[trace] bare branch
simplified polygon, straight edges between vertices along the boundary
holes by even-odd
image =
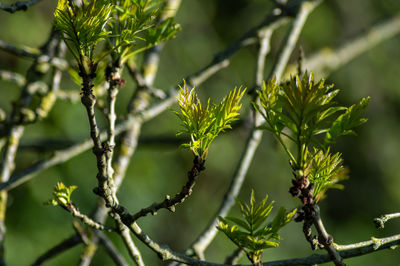
[[[109,103],[109,116],[108,143],[110,151],[107,154],[107,167],[109,176],[113,177],[114,185],[114,193],[118,190],[125,176],[126,170],[132,155],[136,148],[141,126],[144,121],[138,113],[149,107],[150,102],[151,86],[158,68],[159,56],[161,50],[163,46],[159,45],[150,49],[146,53],[143,68],[143,75],[134,70],[128,66],[129,73],[139,85],[132,98],[128,108],[128,119],[134,120],[123,135],[119,149],[115,156],[114,165],[111,165],[114,147],[114,137],[119,132],[114,128],[115,120],[114,107],[117,90],[115,85],[119,85],[121,80],[120,75],[122,67],[118,65],[113,65],[108,73],[109,93],[108,101]],[[129,230],[120,220],[119,216],[114,214],[113,217],[120,229],[120,234],[128,250],[131,257],[136,264],[140,266],[144,264],[139,251],[136,247],[130,235]],[[172,16],[174,16],[180,4],[180,0],[167,0],[160,16],[160,21]],[[100,198],[94,216],[97,221],[105,222],[107,210],[103,200]],[[86,256],[89,263],[96,250],[97,244],[97,239],[93,237],[92,241],[91,256]]]
[[[260,44],[259,52],[258,55],[257,59],[256,76],[256,86],[261,87],[262,83],[264,79],[264,73],[265,61],[266,57],[270,50],[270,41],[273,30],[270,28],[268,28],[264,30],[259,32]]]
[[[39,49],[23,46],[25,47],[17,47],[13,45],[0,40],[0,50],[2,50],[18,56],[26,57],[31,58],[36,58],[40,56],[40,51]]]
[[[204,162],[201,158],[196,156],[193,161],[193,166],[191,170],[187,174],[188,179],[186,183],[182,188],[180,192],[178,193],[172,198],[168,195],[167,195],[165,200],[159,203],[154,203],[149,207],[141,209],[140,211],[133,215],[129,215],[125,217],[121,217],[124,219],[128,219],[128,223],[132,223],[141,217],[145,216],[150,213],[154,216],[157,212],[157,211],[164,208],[170,210],[171,212],[175,212],[175,206],[179,204],[184,202],[186,198],[190,196],[191,194],[197,178],[200,172],[204,170]]]
[[[313,70],[317,76],[324,77],[330,73],[338,69],[363,53],[374,47],[380,43],[400,33],[400,14],[393,17],[380,24],[378,24],[370,28],[367,32],[360,35],[337,48],[333,49],[330,47],[323,48],[318,52],[309,57],[305,58],[303,65],[304,69]],[[291,74],[295,73],[295,65],[288,66],[285,76],[286,78]]]
[[[22,89],[19,99],[13,106],[12,113],[7,121],[5,131],[6,133],[4,151],[1,165],[0,166],[0,181],[3,183],[9,181],[11,175],[15,167],[15,159],[20,140],[24,131],[23,123],[30,117],[26,117],[24,110],[31,103],[33,95],[29,89],[29,85],[39,80],[43,77],[44,73],[37,70],[37,66],[41,63],[37,58],[33,63],[27,74],[28,79],[25,85]],[[5,223],[7,199],[7,191],[2,190],[0,193],[0,256],[3,260],[4,248],[3,244],[5,232]],[[45,44],[42,46],[41,50],[44,54],[48,52],[51,47],[53,49],[49,52],[52,54],[56,53],[54,52],[55,46],[51,44],[58,41],[52,40],[54,34],[50,33],[49,37]]]
[[[29,0],[31,1],[21,2],[23,1],[18,1],[13,4],[9,5],[1,4],[0,2],[0,9],[1,9],[8,12],[13,13],[17,11],[25,11],[31,6],[37,3],[42,0]]]
[[[72,204],[68,204],[70,205],[62,206],[61,207],[66,210],[74,217],[79,219],[85,224],[88,226],[98,230],[104,230],[109,232],[113,232],[117,231],[113,228],[108,227],[95,221],[86,215],[80,212],[78,208]]]
[[[74,234],[73,236],[66,239],[61,242],[47,251],[38,258],[32,265],[33,266],[37,266],[41,265],[46,261],[75,246],[78,244],[82,243],[82,239],[81,238],[78,234]]]
[[[106,251],[109,255],[116,265],[124,266],[128,266],[129,264],[127,263],[125,259],[120,253],[117,248],[118,247],[115,247],[111,240],[102,232],[100,231],[94,231],[97,233],[95,233],[100,240],[100,242],[104,247]]]
[[[280,80],[283,74],[286,67],[291,54],[294,49],[304,24],[310,13],[322,0],[318,0],[316,1],[304,1],[301,5],[295,20],[294,20],[290,34],[288,34],[283,47],[279,54],[279,57],[274,66],[270,76],[275,76],[277,80]]]
[[[19,73],[2,70],[0,70],[0,80],[3,80],[15,83],[19,86],[23,86],[24,85],[26,81],[24,76],[20,74]]]
[[[376,227],[379,228],[384,228],[384,224],[389,220],[391,219],[400,218],[400,213],[391,213],[393,214],[388,214],[380,216],[379,218],[375,218],[374,221]]]
[[[358,243],[349,245],[334,245],[337,250],[341,250],[339,253],[343,259],[355,257],[364,255],[370,253],[389,248],[392,249],[396,248],[400,243],[400,235],[396,235],[390,237],[378,239],[379,238],[373,238],[373,240]],[[278,266],[301,265],[314,265],[332,261],[328,254],[321,255],[319,254],[315,254],[308,257],[295,259],[283,260],[263,263],[264,266]]]
[[[130,233],[129,228],[124,225],[121,220],[119,216],[111,214],[113,217],[119,229],[120,236],[121,236],[124,242],[124,243],[128,250],[130,256],[135,263],[135,264],[139,266],[143,266],[145,265],[142,258],[141,254],[132,239],[130,235]]]
[[[316,212],[313,223],[318,232],[319,237],[319,241],[324,247],[328,252],[330,257],[334,263],[334,264],[339,266],[343,266],[345,265],[343,262],[342,258],[339,253],[335,248],[333,244],[333,239],[327,232],[320,216],[320,211],[318,205],[314,205],[314,209]]]

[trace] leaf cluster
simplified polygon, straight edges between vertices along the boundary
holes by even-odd
[[[194,88],[190,91],[186,85],[181,88],[179,96],[177,97],[180,108],[180,112],[175,112],[181,121],[184,128],[182,131],[178,132],[178,134],[186,133],[190,135],[191,140],[189,144],[182,145],[191,149],[196,156],[201,157],[204,161],[207,156],[208,149],[212,141],[223,131],[227,129],[231,129],[231,123],[238,119],[239,113],[241,106],[240,102],[246,90],[241,88],[232,90],[219,104],[213,104],[208,100],[207,105],[203,107],[198,96],[195,91]]]
[[[123,62],[136,53],[142,51],[169,39],[173,38],[180,29],[179,25],[173,22],[172,18],[166,20],[158,24],[156,19],[161,10],[157,8],[159,1],[155,0],[116,0],[112,1],[100,0],[82,0],[78,6],[75,1],[63,0],[59,0],[55,14],[55,28],[60,32],[68,47],[79,64],[85,66],[89,64],[88,62],[98,61],[111,53],[114,59]],[[99,54],[97,59],[94,58],[94,51],[99,42],[104,40],[107,40],[107,45],[104,46],[105,50]],[[143,43],[140,47],[138,44],[139,40]]]
[[[71,204],[72,203],[71,199],[71,195],[73,191],[78,187],[76,186],[72,186],[66,187],[62,182],[58,182],[55,186],[53,192],[53,199],[50,200],[46,203],[55,206],[66,206]]]
[[[273,208],[273,202],[267,203],[268,195],[259,203],[256,202],[254,194],[254,190],[252,190],[250,201],[250,206],[238,200],[237,203],[239,205],[241,213],[244,219],[233,217],[219,217],[220,221],[218,226],[218,230],[222,231],[226,236],[240,248],[245,251],[248,257],[252,263],[260,262],[263,250],[265,249],[279,246],[279,242],[281,238],[278,233],[281,228],[291,221],[296,211],[295,209],[287,214],[285,208],[280,208],[277,214],[270,224],[264,225]]]
[[[339,93],[339,89],[333,89],[333,85],[327,85],[324,80],[315,81],[313,75],[306,72],[301,77],[297,75],[281,85],[274,78],[263,84],[262,90],[258,92],[261,104],[254,103],[254,107],[260,112],[266,121],[266,125],[259,128],[271,131],[282,145],[290,159],[292,169],[298,178],[305,175],[306,168],[314,174],[310,180],[316,184],[316,194],[320,199],[327,188],[339,186],[331,186],[341,179],[337,174],[343,170],[341,154],[329,154],[329,146],[336,141],[339,136],[351,134],[355,134],[353,128],[364,123],[368,120],[360,117],[369,102],[369,97],[363,98],[357,103],[349,107],[341,106],[334,101],[335,96]],[[290,142],[295,145],[295,151],[291,150]],[[323,173],[321,169],[330,169]]]
[[[79,63],[83,64],[83,58],[88,57],[91,61],[93,58],[93,53],[97,44],[109,36],[111,32],[106,30],[106,24],[110,21],[111,17],[112,6],[109,1],[103,0],[81,1],[81,5],[78,6],[75,1],[63,0],[59,0],[54,14],[55,20],[55,28],[63,34],[63,38],[74,57]]]
[[[338,184],[338,182],[347,178],[347,169],[342,166],[343,161],[340,153],[331,154],[329,147],[325,152],[321,150],[315,149],[313,153],[308,153],[307,163],[308,165],[304,174],[309,178],[310,182],[314,184],[313,195],[316,201],[317,202],[322,199],[326,191],[330,188],[343,189],[343,185]]]
[[[117,18],[111,22],[111,28],[113,35],[112,41],[114,46],[117,47],[116,52],[117,56],[121,58],[122,62],[126,60],[133,55],[148,48],[173,38],[180,29],[179,24],[175,23],[173,18],[169,18],[159,23],[155,20],[160,13],[159,4],[160,1],[154,0],[120,0],[118,1],[114,1],[114,16]],[[138,41],[141,41],[142,45],[138,45]]]

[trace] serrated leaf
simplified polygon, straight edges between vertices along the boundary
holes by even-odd
[[[347,109],[345,113],[339,116],[333,123],[329,131],[326,135],[325,140],[326,143],[332,143],[340,136],[354,133],[353,128],[362,124],[368,120],[364,118],[360,118],[361,114],[365,109],[370,101],[369,97],[365,98],[362,98],[358,103],[353,105]]]
[[[175,112],[181,121],[184,128],[185,129],[180,132],[189,134],[191,139],[190,148],[196,156],[200,156],[203,160],[207,157],[208,148],[214,139],[224,130],[231,128],[230,124],[238,118],[240,106],[240,101],[244,94],[245,90],[235,89],[229,93],[221,102],[219,105],[213,104],[208,99],[207,106],[203,106],[194,89],[189,90],[189,89],[186,85],[180,89],[180,93],[177,98],[180,108],[180,112]]]

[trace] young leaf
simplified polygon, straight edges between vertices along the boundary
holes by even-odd
[[[62,182],[58,182],[55,186],[53,192],[53,199],[50,200],[46,203],[55,206],[59,205],[61,206],[65,206],[71,204],[71,195],[73,191],[78,187],[76,186],[72,186],[66,187]]]
[[[359,103],[355,104],[348,108],[339,105],[333,100],[340,91],[333,89],[333,85],[326,85],[324,80],[315,81],[313,74],[304,73],[301,77],[297,76],[290,78],[290,80],[279,85],[275,79],[271,79],[259,92],[260,106],[254,102],[255,109],[260,112],[267,122],[266,126],[258,127],[273,132],[284,149],[289,156],[292,169],[296,175],[295,185],[291,189],[292,195],[296,196],[300,195],[300,190],[305,188],[298,179],[305,178],[315,184],[314,197],[317,201],[322,198],[328,188],[341,187],[336,183],[345,177],[339,154],[330,155],[328,145],[333,144],[340,135],[354,134],[353,128],[367,122],[366,118],[359,118],[369,102],[369,97],[361,99]],[[283,141],[282,136],[287,138],[295,143],[294,151]],[[309,177],[306,173],[307,168],[313,166]],[[308,152],[312,147],[317,148],[313,153]],[[319,148],[328,152],[319,152]],[[297,152],[297,156],[293,156],[294,152]]]
[[[185,133],[190,135],[191,141],[189,144],[185,144],[184,147],[189,147],[193,152],[195,156],[200,156],[204,161],[207,156],[209,146],[214,139],[223,131],[231,128],[230,124],[237,119],[241,105],[240,104],[241,98],[243,97],[245,90],[237,89],[231,92],[223,99],[219,105],[213,104],[208,100],[207,104],[204,108],[193,87],[190,91],[186,85],[180,90],[179,96],[177,97],[180,108],[180,112],[175,112],[181,121],[184,129],[177,134]]]
[[[259,203],[256,202],[254,190],[252,190],[250,198],[250,206],[238,200],[237,203],[239,205],[243,217],[246,221],[242,219],[233,217],[219,217],[220,222],[217,228],[221,231],[233,242],[240,248],[246,252],[247,256],[252,263],[260,262],[262,257],[263,249],[279,246],[280,237],[278,234],[278,230],[288,223],[293,217],[296,211],[295,210],[287,214],[284,208],[280,209],[277,215],[272,221],[271,225],[262,226],[266,221],[272,209],[273,202],[267,203],[268,195]],[[229,225],[230,221],[234,225]],[[244,231],[240,230],[241,227]]]
[[[342,188],[342,185],[336,184],[342,180],[347,178],[347,173],[346,169],[342,165],[343,161],[340,153],[331,154],[329,147],[325,152],[318,149],[314,149],[314,152],[308,154],[308,165],[310,165],[309,170],[308,177],[311,183],[314,183],[313,195],[317,203],[321,199],[322,199],[327,189],[332,188]]]
[[[107,38],[110,32],[106,30],[106,24],[109,23],[112,6],[109,1],[101,0],[94,0],[89,2],[85,1],[79,6],[73,1],[68,1],[62,0],[58,2],[57,8],[54,14],[55,18],[55,28],[62,33],[62,37],[75,58],[80,64],[83,64],[82,58],[88,57],[91,61],[93,58],[93,53],[98,42]]]
[[[365,118],[360,118],[361,114],[365,109],[370,101],[370,97],[366,97],[361,99],[358,103],[353,105],[347,109],[345,113],[339,116],[333,123],[331,127],[327,133],[325,137],[325,143],[333,143],[339,136],[344,135],[351,134],[355,134],[352,129],[366,122],[368,120]]]

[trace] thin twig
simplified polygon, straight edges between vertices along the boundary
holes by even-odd
[[[32,0],[28,1],[24,1],[26,2],[18,1],[13,4],[9,5],[1,4],[0,2],[0,9],[1,9],[8,12],[13,13],[17,11],[25,11],[31,6],[37,3],[42,0]]]
[[[400,213],[393,213],[391,214],[386,214],[374,219],[374,223],[377,228],[384,228],[384,224],[389,220],[391,219],[400,218]]]
[[[151,249],[157,253],[161,259],[165,261],[172,260],[190,265],[200,265],[221,266],[227,264],[222,264],[207,262],[183,255],[175,252],[166,247],[162,247],[151,239],[148,235],[147,236],[135,222],[128,228]],[[363,242],[360,246],[356,246],[350,249],[341,251],[339,253],[342,258],[349,258],[363,255],[385,249],[390,248],[392,249],[397,247],[400,243],[400,235],[395,235],[390,237]],[[265,266],[279,266],[302,265],[314,265],[331,261],[332,260],[328,254],[321,255],[315,254],[308,257],[295,259],[282,260],[262,263]],[[341,249],[337,246],[338,249]]]
[[[130,235],[130,231],[128,227],[126,227],[124,223],[123,223],[118,215],[115,215],[111,214],[113,217],[120,231],[119,233],[122,238],[130,256],[135,263],[135,264],[139,266],[143,266],[145,265],[142,258],[141,254],[132,239]]]
[[[179,204],[184,202],[186,198],[190,196],[191,194],[197,178],[200,172],[204,170],[204,162],[201,158],[196,156],[193,161],[193,166],[191,170],[187,174],[188,179],[186,183],[182,188],[180,192],[178,193],[172,198],[168,195],[167,195],[165,200],[159,203],[155,203],[150,206],[146,208],[141,209],[140,211],[135,214],[124,217],[121,218],[128,219],[128,223],[132,223],[141,217],[145,216],[150,213],[154,215],[156,214],[158,210],[163,209],[167,209],[174,213],[175,209],[175,206]]]
[[[56,96],[59,90],[62,76],[62,72],[59,68],[52,66],[52,78],[48,87],[49,87],[46,93],[41,96],[38,106],[35,110],[35,122],[42,119],[46,118],[56,102],[57,96]],[[56,45],[53,50],[58,50],[56,54],[57,57],[62,58],[64,57],[66,48],[65,44],[62,42],[56,42],[51,45]]]
[[[258,25],[252,28],[236,41],[223,51],[214,56],[213,60],[205,67],[196,73],[191,75],[185,79],[189,84],[193,86],[197,86],[201,83],[211,75],[212,75],[221,68],[228,66],[229,62],[229,58],[242,48],[249,45],[256,43],[258,40],[257,36],[259,32],[270,30],[273,31],[277,28],[283,24],[288,21],[288,13],[282,13],[278,15],[269,15]]]
[[[100,242],[104,247],[106,251],[109,255],[116,265],[124,266],[128,266],[129,265],[126,261],[124,257],[123,257],[115,246],[112,242],[103,232],[99,231],[95,231],[95,233],[100,240]]]
[[[41,53],[39,49],[29,47],[23,46],[25,47],[17,47],[13,45],[0,40],[0,50],[19,56],[24,57],[33,58],[37,58],[39,57]]]
[[[264,30],[259,32],[260,43],[259,54],[258,52],[256,71],[256,86],[261,87],[262,83],[264,79],[264,75],[265,61],[266,57],[270,50],[270,41],[273,30],[270,28],[268,28]]]
[[[81,220],[82,222],[88,226],[98,230],[102,230],[110,232],[114,232],[117,231],[113,228],[108,227],[100,223],[95,221],[86,215],[80,212],[78,208],[72,204],[68,204],[70,205],[62,206],[62,208],[68,211],[72,216],[77,218]]]
[[[381,246],[389,244],[395,245],[392,243],[395,241],[399,241],[400,239],[400,234],[398,235],[394,235],[389,237],[383,238],[379,238],[371,237],[371,240],[352,244],[345,245],[341,245],[335,244],[334,245],[335,248],[340,251],[353,250],[361,248],[368,247],[372,246],[375,249],[379,249]]]
[[[83,67],[84,66],[80,66],[80,75],[82,78],[82,96],[81,100],[86,110],[88,117],[90,128],[90,136],[92,140],[94,145],[92,151],[96,158],[97,164],[97,168],[98,172],[96,176],[98,181],[98,187],[95,188],[94,192],[105,200],[106,207],[113,207],[119,204],[115,194],[112,176],[109,176],[107,169],[107,152],[108,148],[103,146],[100,136],[100,132],[98,127],[94,109],[96,102],[96,98],[92,90],[93,85],[92,85],[95,69],[90,69],[90,73],[86,73]]]
[[[112,65],[113,66],[107,68],[106,73],[106,77],[108,85],[108,95],[107,100],[108,108],[107,112],[108,112],[107,120],[108,120],[107,134],[106,147],[104,147],[104,151],[106,159],[106,174],[111,181],[114,177],[114,170],[112,166],[112,162],[114,150],[116,133],[115,126],[116,117],[115,108],[116,99],[119,88],[123,83],[121,76],[122,67],[119,65],[119,60]],[[99,238],[95,234],[91,239],[89,244],[83,250],[81,254],[81,258],[78,265],[85,266],[90,264],[98,246]],[[100,223],[104,223],[107,216],[107,209],[104,205],[104,199],[99,199],[96,209],[93,216],[96,221]],[[117,187],[113,184],[116,182],[109,182],[110,186],[109,189],[113,191],[112,194],[116,195]],[[100,133],[100,140],[103,141]],[[127,236],[120,235],[124,238]]]
[[[393,249],[397,247],[400,243],[400,235],[395,235],[390,237],[378,239],[379,238],[373,238],[373,240],[358,243],[347,245],[335,245],[336,250],[341,250],[339,253],[342,258],[345,259],[363,255],[385,249]],[[322,255],[318,254],[314,254],[310,256],[303,258],[284,260],[263,263],[264,266],[278,266],[301,265],[312,265],[324,263],[331,261],[330,255],[326,254]]]
[[[342,266],[346,265],[343,262],[342,258],[339,253],[335,248],[333,244],[333,239],[327,232],[320,216],[320,213],[318,205],[314,205],[314,209],[316,213],[313,224],[318,232],[319,239],[318,240],[324,247],[327,251],[334,264],[338,266]]]
[[[2,70],[0,70],[0,80],[4,80],[10,82],[16,83],[19,86],[23,86],[26,82],[25,77],[19,73]]]
[[[304,70],[311,70],[315,72],[316,76],[325,77],[334,71],[339,69],[350,61],[374,47],[380,43],[400,33],[400,14],[388,19],[384,22],[373,26],[367,31],[351,40],[347,41],[346,43],[335,49],[328,47],[323,48],[311,56],[304,59],[303,66]],[[296,70],[296,66],[292,65],[288,67],[284,77],[288,77],[290,74],[294,74]]]
[[[279,58],[273,68],[270,77],[275,76],[278,81],[280,80],[283,74],[286,67],[291,54],[294,49],[304,24],[310,13],[322,0],[317,0],[315,1],[305,1],[302,3],[295,19],[292,26],[292,29],[284,42],[284,46],[279,54]]]
[[[115,142],[115,124],[117,116],[116,117],[115,107],[117,95],[120,87],[124,82],[121,78],[121,73],[122,69],[118,62],[115,62],[110,68],[107,72],[106,77],[109,85],[108,92],[108,116],[107,114],[108,126],[107,131],[108,133],[107,146],[105,150],[106,152],[107,176],[113,179],[114,171],[112,166],[112,162],[114,150]],[[111,189],[115,189],[114,185]],[[113,194],[117,193],[114,190]]]
[[[78,234],[74,234],[73,236],[66,239],[61,242],[47,251],[36,259],[32,266],[38,266],[42,264],[46,261],[75,246],[78,244],[82,243],[82,239],[81,238]]]
[[[162,246],[153,240],[146,234],[142,230],[135,222],[131,224],[125,224],[143,243],[156,253],[161,260],[166,261],[175,261],[188,264],[189,265],[200,265],[221,266],[226,264],[220,264],[208,262],[193,258],[173,251],[166,246]]]

